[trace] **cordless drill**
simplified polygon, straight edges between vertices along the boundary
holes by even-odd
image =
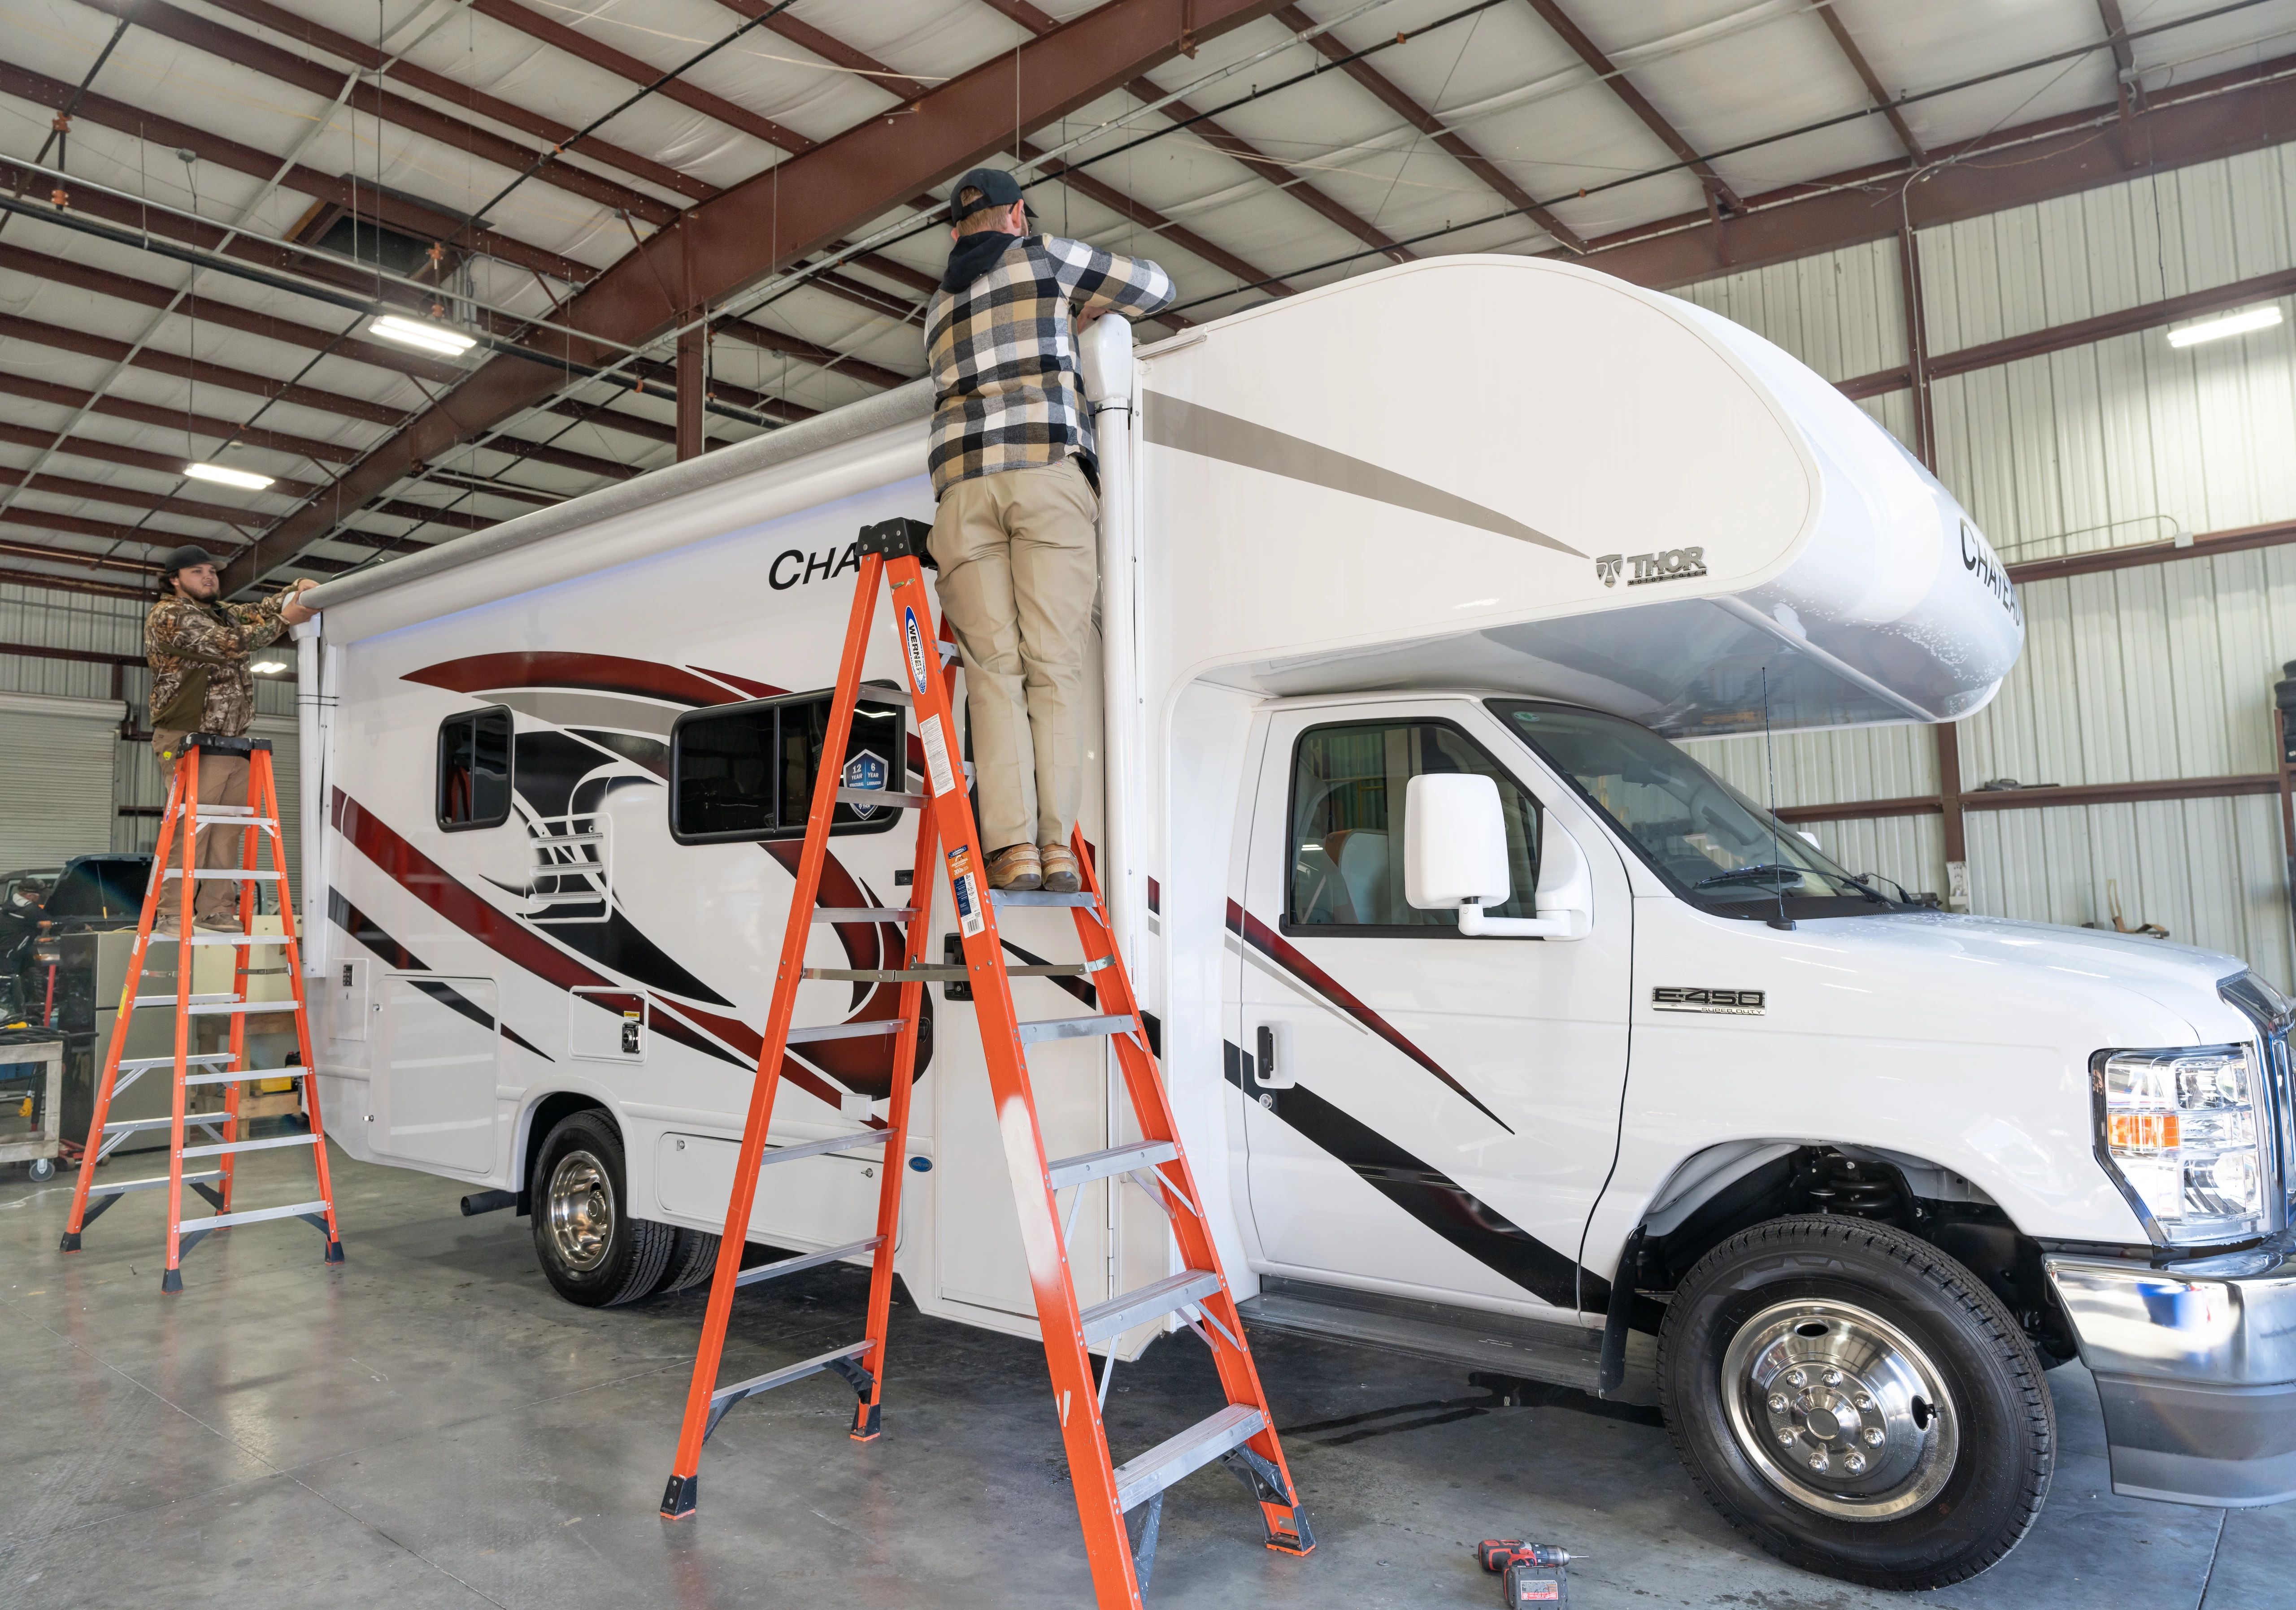
[[[1485,1570],[1502,1575],[1502,1603],[1512,1610],[1568,1610],[1567,1565],[1573,1557],[1561,1548],[1518,1540],[1486,1540],[1478,1544],[1478,1557]]]

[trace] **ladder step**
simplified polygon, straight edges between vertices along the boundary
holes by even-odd
[[[934,643],[943,665],[955,662],[960,657],[960,650],[955,642],[946,640],[937,639]]]
[[[291,996],[276,1001],[226,1001],[208,1005],[193,1005],[188,1009],[188,1015],[192,1017],[236,1015],[256,1013],[295,1012],[298,1009],[296,1001]]]
[[[184,1082],[186,1086],[228,1083],[244,1081],[279,1078],[301,1078],[309,1073],[310,1069],[298,1066],[280,1068],[233,1070],[187,1075]]]
[[[110,1196],[146,1189],[164,1188],[169,1184],[168,1177],[163,1175],[151,1178],[114,1181],[91,1185],[89,1196]],[[220,1169],[197,1172],[186,1170],[181,1177],[184,1183],[210,1181],[223,1178]]]
[[[192,876],[196,879],[242,881],[276,881],[285,875],[281,871],[270,870],[214,869],[195,869]],[[169,867],[164,872],[165,878],[176,879],[184,875],[180,867]]]
[[[836,795],[837,802],[849,805],[869,806],[888,805],[898,807],[921,807],[931,804],[931,796],[900,792],[865,789],[840,786]]]
[[[1054,1161],[1048,1168],[1049,1186],[1054,1190],[1172,1160],[1177,1156],[1177,1147],[1170,1141],[1144,1141]]]
[[[1041,907],[1092,908],[1095,905],[1095,898],[1089,892],[1059,893],[1041,890],[1020,891],[991,888],[990,893],[991,903],[1000,905]]]
[[[250,805],[234,805],[219,804],[201,804],[197,807],[201,816],[223,816],[246,818],[253,816],[254,808]],[[174,808],[175,813],[181,814],[184,807],[179,805]]]
[[[174,1121],[170,1116],[140,1119],[110,1121],[104,1124],[102,1133],[109,1134],[172,1129]],[[233,1119],[233,1115],[223,1112],[186,1114],[184,1121],[187,1128],[195,1125],[216,1128]]]
[[[195,934],[188,943],[196,946],[227,946],[260,945],[283,946],[290,942],[285,935]],[[185,944],[177,934],[155,931],[150,936],[149,944]]]
[[[710,1398],[713,1410],[736,1402],[746,1397],[803,1379],[829,1369],[837,1362],[859,1357],[872,1351],[873,1344],[866,1339],[717,1390]]]
[[[1023,1043],[1032,1043],[1045,1041],[1130,1033],[1135,1026],[1135,1019],[1129,1014],[1105,1015],[1019,1022],[1017,1026],[1019,1037]]]
[[[1115,1472],[1119,1508],[1127,1512],[1244,1442],[1266,1426],[1265,1417],[1256,1406],[1234,1403],[1119,1467]]]
[[[138,1072],[157,1067],[172,1067],[176,1060],[172,1055],[149,1058],[123,1059],[118,1066],[120,1072]],[[188,1065],[200,1066],[232,1060],[235,1053],[229,1051],[189,1055],[185,1059]],[[172,1004],[175,998],[168,995],[165,1000]]]
[[[794,1027],[788,1031],[786,1043],[795,1044],[897,1034],[907,1025],[907,1019],[887,1019],[859,1022]]]
[[[134,1009],[176,1006],[179,998],[175,993],[135,996],[131,1004]],[[230,991],[218,993],[193,993],[188,997],[189,1003],[193,1005],[234,1001],[236,998]],[[172,1065],[174,1058],[161,1058],[162,1063]]]
[[[742,1271],[734,1283],[739,1287],[833,1263],[875,1249],[882,1242],[882,1237],[873,1237],[819,1253],[784,1259]]]
[[[862,923],[882,923],[910,920],[918,914],[914,908],[867,907],[838,908],[823,907],[815,909],[811,915],[813,924]]]
[[[802,976],[808,979],[852,982],[962,982],[972,976],[967,968],[958,966],[931,966],[910,969],[860,969],[808,967]],[[1076,977],[1090,975],[1110,964],[1107,958],[1095,962],[1010,966],[1004,969],[1008,977]]]
[[[760,1158],[759,1167],[802,1157],[847,1150],[884,1143],[890,1131],[864,1130],[825,1139],[785,1146],[767,1150]]]
[[[182,1155],[186,1157],[217,1156],[310,1144],[314,1144],[318,1137],[308,1132],[299,1134],[263,1139],[236,1140],[183,1148]]]
[[[1222,1282],[1218,1274],[1207,1271],[1187,1270],[1082,1311],[1080,1318],[1087,1346],[1118,1335],[1148,1320],[1170,1312],[1220,1289]]]
[[[206,1232],[238,1224],[250,1223],[316,1213],[324,1214],[330,1205],[324,1199],[184,1220],[177,1225],[178,1232]]]

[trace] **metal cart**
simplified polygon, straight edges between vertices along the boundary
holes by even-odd
[[[0,1164],[28,1163],[34,1181],[53,1179],[62,1148],[63,1042],[60,1035],[34,1035],[17,1031],[0,1033]]]

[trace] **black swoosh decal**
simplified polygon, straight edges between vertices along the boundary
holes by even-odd
[[[430,972],[427,965],[360,909],[353,906],[339,890],[329,890],[328,914],[336,925],[398,971]],[[483,1027],[498,1030],[504,1036],[549,1063],[555,1059],[463,993],[439,980],[408,980],[422,993]]]

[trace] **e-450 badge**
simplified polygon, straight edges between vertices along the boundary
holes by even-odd
[[[1765,990],[1679,986],[1654,986],[1651,1002],[1654,1010],[1753,1016],[1766,1014],[1766,993]]]

